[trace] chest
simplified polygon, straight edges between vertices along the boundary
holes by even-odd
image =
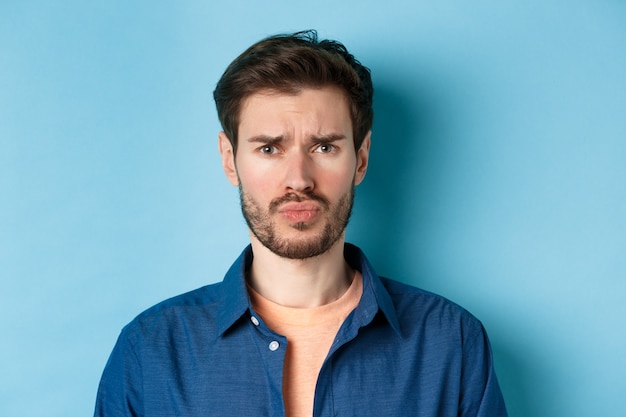
[[[253,326],[210,343],[199,340],[171,341],[175,346],[168,358],[159,357],[158,350],[144,352],[144,397],[147,416],[285,416],[284,389],[288,341],[285,337],[269,332],[262,332]],[[460,372],[460,354],[449,348],[443,351],[435,346],[420,346],[415,340],[401,339],[387,326],[373,326],[360,329],[356,337],[346,340],[336,339],[323,361],[314,385],[314,416],[352,416],[367,417],[419,415],[429,417],[456,416],[459,397],[458,378],[452,377]]]

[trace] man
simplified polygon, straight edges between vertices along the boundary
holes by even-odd
[[[229,181],[239,188],[242,210],[250,232],[251,244],[235,262],[222,281],[162,302],[141,314],[123,330],[104,371],[97,398],[96,416],[458,416],[507,416],[493,367],[489,343],[481,323],[461,308],[443,298],[378,276],[358,247],[343,242],[353,203],[354,187],[364,179],[369,159],[373,90],[369,72],[337,41],[318,41],[315,31],[270,37],[250,47],[228,67],[213,92],[223,130],[218,139],[223,168]]]

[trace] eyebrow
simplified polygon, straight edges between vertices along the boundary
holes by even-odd
[[[312,135],[311,140],[316,143],[331,143],[333,142],[342,140],[347,139],[345,135],[341,134],[328,134],[330,135],[313,136]]]
[[[285,140],[285,136],[283,135],[276,136],[262,135],[257,135],[247,139],[247,143],[251,143],[274,144],[279,143]],[[346,136],[342,134],[336,134],[332,134],[324,135],[313,135],[309,138],[311,142],[318,143],[330,143],[346,139]]]
[[[252,143],[273,144],[278,143],[284,140],[284,136],[283,135],[277,136],[262,135],[258,135],[248,138],[247,141],[248,143]]]

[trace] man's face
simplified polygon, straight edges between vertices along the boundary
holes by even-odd
[[[335,88],[328,87],[319,89],[303,89],[297,96],[269,91],[255,94],[245,100],[242,107],[238,135],[239,141],[236,156],[224,134],[220,134],[220,150],[225,171],[231,183],[239,186],[243,213],[254,238],[277,255],[293,259],[303,259],[323,254],[343,237],[353,204],[354,186],[362,181],[367,167],[369,147],[369,135],[357,153],[354,148],[352,126],[347,100],[342,92]]]

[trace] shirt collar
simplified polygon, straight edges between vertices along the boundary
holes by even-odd
[[[253,257],[251,245],[248,245],[229,269],[224,278],[222,285],[222,301],[218,308],[218,320],[217,324],[218,334],[222,335],[249,310],[250,304],[246,286],[245,276],[247,270],[251,264]]]
[[[361,327],[369,324],[380,310],[389,324],[398,335],[402,337],[401,330],[395,307],[390,295],[384,286],[381,280],[361,249],[347,242],[344,247],[344,257],[351,267],[360,270],[363,277],[363,294],[360,302],[355,311]]]
[[[347,243],[344,247],[344,257],[351,267],[360,271],[363,277],[363,294],[360,302],[355,311],[361,327],[370,323],[380,310],[389,324],[400,337],[401,332],[395,308],[389,294],[378,276],[364,254],[357,246]],[[222,301],[219,306],[217,327],[220,337],[240,319],[251,310],[249,298],[246,287],[245,275],[252,262],[253,256],[251,246],[248,245],[226,273],[222,286]]]

